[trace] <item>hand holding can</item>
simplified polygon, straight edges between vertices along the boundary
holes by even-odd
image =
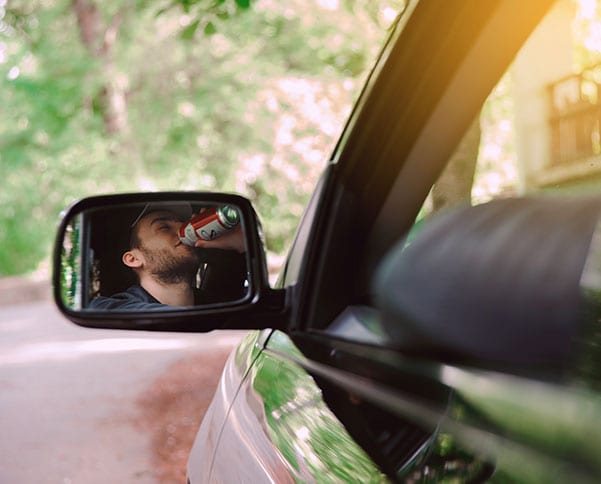
[[[244,244],[242,235],[239,229],[240,215],[237,209],[230,205],[224,205],[219,207],[213,207],[196,214],[187,222],[182,225],[178,232],[179,237],[182,243],[191,246],[208,248],[213,247],[219,248],[224,245],[222,248],[234,248],[242,253],[239,246]],[[233,231],[238,233],[236,238],[242,239],[241,244],[237,243],[234,247],[228,247],[229,243],[219,243],[211,244],[207,243],[223,236],[227,233]]]

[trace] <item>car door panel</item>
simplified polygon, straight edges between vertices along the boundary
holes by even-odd
[[[321,391],[307,371],[295,361],[304,357],[285,334],[275,331],[271,335],[265,349],[257,358],[244,381],[229,412],[215,455],[215,464],[210,477],[212,482],[387,482],[386,478],[323,401]]]
[[[237,347],[230,355],[227,361],[214,397],[203,418],[202,424],[196,436],[188,462],[188,478],[191,483],[209,482],[216,452],[221,442],[223,428],[244,379],[263,347],[266,340],[269,336],[270,330],[252,331],[248,333]],[[252,454],[248,454],[247,460],[252,460]]]

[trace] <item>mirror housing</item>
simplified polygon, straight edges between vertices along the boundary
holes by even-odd
[[[82,199],[67,209],[59,226],[54,250],[52,279],[54,300],[59,310],[71,321],[81,326],[97,328],[198,332],[204,332],[216,329],[256,329],[271,328],[284,329],[286,325],[285,291],[270,289],[260,223],[256,213],[249,200],[239,195],[201,192],[154,192],[96,196]],[[105,310],[87,306],[80,301],[93,290],[85,286],[91,286],[92,273],[96,271],[91,240],[93,231],[90,220],[100,220],[102,229],[107,231],[108,242],[104,244],[116,253],[123,244],[119,245],[111,228],[111,217],[116,214],[116,220],[127,220],[121,213],[140,213],[133,222],[121,223],[121,227],[132,228],[147,211],[149,206],[158,207],[154,211],[167,211],[176,206],[187,205],[197,208],[232,206],[239,216],[241,233],[244,239],[246,271],[242,296],[232,299],[218,300],[191,306],[165,306],[157,303],[153,309],[126,310],[120,309]]]

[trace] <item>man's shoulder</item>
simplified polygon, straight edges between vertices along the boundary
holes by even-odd
[[[145,290],[141,286],[135,285],[130,287],[125,291],[113,295],[109,297],[103,296],[98,296],[91,301],[88,307],[91,309],[116,310],[142,310],[163,308],[165,306],[160,303]]]

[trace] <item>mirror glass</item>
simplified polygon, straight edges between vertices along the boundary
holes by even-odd
[[[71,310],[92,311],[161,311],[178,308],[229,303],[242,300],[249,294],[247,244],[242,213],[237,205],[178,200],[170,202],[135,203],[92,208],[70,214],[61,236],[59,278],[60,293],[65,306]]]

